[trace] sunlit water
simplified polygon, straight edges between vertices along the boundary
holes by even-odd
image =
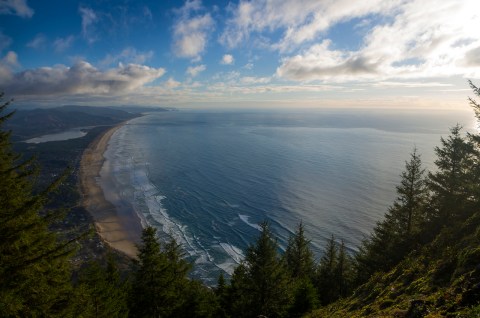
[[[170,233],[183,245],[189,260],[195,263],[193,275],[213,284],[220,271],[230,273],[243,257],[247,246],[258,236],[258,223],[268,219],[282,249],[299,222],[303,222],[315,253],[319,258],[326,240],[333,234],[338,239],[344,239],[349,249],[354,251],[394,200],[396,184],[412,149],[417,146],[426,167],[434,169],[434,147],[453,125],[460,123],[470,131],[474,125],[473,112],[450,111],[336,110],[318,110],[314,111],[204,112],[185,111],[156,113],[132,120],[113,135],[106,155],[109,174],[103,173],[102,178],[111,178],[123,202],[130,202],[145,224],[153,225],[162,233]]]

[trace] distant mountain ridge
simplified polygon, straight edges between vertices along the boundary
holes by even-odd
[[[142,112],[149,111],[168,111],[164,108],[147,108],[143,107],[139,108],[128,107],[125,111],[119,108],[68,105],[64,106],[46,109],[40,108],[29,110],[17,110],[15,114],[6,124],[6,128],[13,131],[12,141],[20,141],[47,134],[51,134],[61,132],[70,129],[80,127],[106,125],[114,125],[126,120],[140,116]]]

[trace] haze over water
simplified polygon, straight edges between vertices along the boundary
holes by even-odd
[[[259,235],[258,224],[265,220],[269,221],[282,249],[299,222],[303,222],[317,258],[321,255],[326,240],[333,234],[338,239],[344,239],[348,248],[354,251],[393,202],[400,174],[414,146],[419,150],[426,168],[434,169],[434,146],[440,144],[440,137],[448,135],[449,128],[460,122],[468,131],[474,128],[473,112],[468,111],[344,110],[325,109],[302,111],[187,111],[154,113],[133,120],[116,132],[110,142],[100,183],[112,182],[121,198],[116,204],[131,203],[144,222],[157,228],[164,239],[169,232],[182,244],[189,259],[195,263],[194,275],[213,285],[221,270],[230,274],[243,256],[246,248]]]

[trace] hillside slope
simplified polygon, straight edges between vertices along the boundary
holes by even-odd
[[[332,304],[313,313],[307,317],[476,317],[480,317],[480,306],[476,308],[480,300],[480,213],[476,213],[463,223],[454,225],[448,228],[444,228],[434,241],[418,251],[414,251],[402,262],[388,273],[381,273],[377,274],[361,287],[350,297]]]

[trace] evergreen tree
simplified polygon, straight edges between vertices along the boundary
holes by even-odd
[[[314,278],[315,266],[313,254],[310,248],[310,242],[305,236],[304,226],[301,222],[297,228],[296,232],[289,239],[287,247],[284,256],[284,261],[292,279],[293,300],[289,313],[289,317],[299,317],[308,312],[314,309],[318,306],[318,299],[316,290],[313,285],[312,280]]]
[[[334,272],[334,277],[337,282],[337,292],[336,297],[340,298],[345,297],[350,293],[352,289],[353,273],[353,263],[351,257],[348,255],[344,241],[342,239],[338,252],[337,260]]]
[[[139,249],[138,260],[134,260],[134,276],[130,296],[130,317],[175,317],[175,313],[185,302],[184,292],[187,284],[187,275],[189,267],[181,257],[178,244],[173,239],[162,249],[156,237],[156,230],[152,227],[148,227],[143,230],[142,237],[142,243]]]
[[[333,234],[325,248],[324,253],[318,265],[315,283],[318,293],[320,302],[323,306],[329,304],[340,298],[348,295],[352,289],[353,271],[353,267],[351,257],[347,254],[345,245],[343,240],[339,246],[335,241]]]
[[[305,236],[304,229],[304,225],[300,223],[294,235],[290,237],[288,243],[284,256],[285,262],[288,270],[293,278],[297,279],[298,278],[304,279],[305,278],[312,278],[314,273],[315,267],[313,254],[310,248],[310,242]]]
[[[319,302],[317,290],[313,284],[312,280],[304,278],[304,279],[299,278],[294,280],[293,286],[293,301],[291,306],[288,310],[288,317],[303,317],[306,313],[310,312],[315,309],[319,306]]]
[[[226,283],[223,273],[221,273],[218,279],[217,286],[215,289],[215,294],[217,298],[219,306],[217,317],[221,318],[228,317],[229,317],[228,312],[230,308],[231,300],[230,298],[231,290],[230,286]]]
[[[423,221],[425,217],[425,207],[428,197],[428,190],[426,186],[426,181],[424,177],[425,171],[422,167],[421,157],[417,152],[417,148],[414,148],[409,162],[406,162],[405,169],[401,174],[401,179],[400,184],[395,188],[398,196],[393,205],[387,214],[385,222],[393,224],[397,235],[404,241],[414,238],[420,230],[420,225]]]
[[[471,195],[471,177],[470,173],[474,162],[474,148],[471,142],[468,142],[461,134],[461,127],[457,125],[451,129],[451,132],[447,139],[441,138],[441,147],[436,147],[435,150],[437,157],[435,164],[438,170],[434,173],[429,173],[428,186],[432,193],[432,198],[428,213],[430,225],[430,230],[433,234],[438,233],[434,230],[466,216],[471,208],[469,204]]]
[[[329,239],[325,248],[324,253],[320,260],[317,270],[316,285],[318,291],[319,299],[322,305],[325,305],[330,303],[336,299],[336,289],[337,283],[335,280],[335,274],[337,263],[338,253],[338,249],[333,234],[330,239]]]
[[[44,207],[48,200],[48,194],[62,181],[59,180],[40,193],[33,193],[35,178],[38,172],[32,161],[19,162],[19,156],[12,151],[10,141],[10,132],[0,130],[0,284],[0,317],[15,317],[46,316],[51,317],[67,315],[68,301],[71,291],[69,258],[73,250],[71,242],[65,242],[59,239],[56,234],[49,230],[50,225],[61,216],[60,211],[46,211]],[[9,113],[0,117],[0,127],[13,114]],[[0,105],[0,114],[6,110],[8,102]],[[0,94],[0,102],[4,95]]]
[[[287,310],[291,301],[290,282],[288,273],[278,254],[278,245],[271,232],[267,223],[261,224],[261,233],[255,244],[248,248],[244,262],[236,268],[232,278],[232,293],[233,305],[232,316],[239,317],[255,317],[262,315],[269,317],[283,317],[287,314]]]
[[[180,308],[179,306],[172,316],[176,318],[191,318],[195,317],[202,318],[216,318],[223,317],[223,311],[220,309],[217,297],[212,290],[204,285],[200,281],[192,280],[187,282],[187,287],[182,291],[182,296],[185,300]]]
[[[126,288],[124,283],[120,279],[114,259],[110,256],[106,267],[102,266],[98,261],[92,261],[80,272],[79,283],[76,290],[76,298],[77,308],[75,314],[76,317],[127,317],[128,315]]]
[[[406,162],[405,169],[401,174],[401,179],[400,184],[396,187],[397,197],[395,201],[386,214],[384,220],[378,222],[371,235],[368,239],[364,241],[356,256],[357,266],[357,279],[359,283],[366,281],[375,271],[387,271],[400,261],[413,249],[416,242],[420,235],[422,226],[425,221],[425,211],[428,198],[428,190],[424,176],[425,171],[422,167],[421,159],[415,148],[411,154],[410,161]]]

